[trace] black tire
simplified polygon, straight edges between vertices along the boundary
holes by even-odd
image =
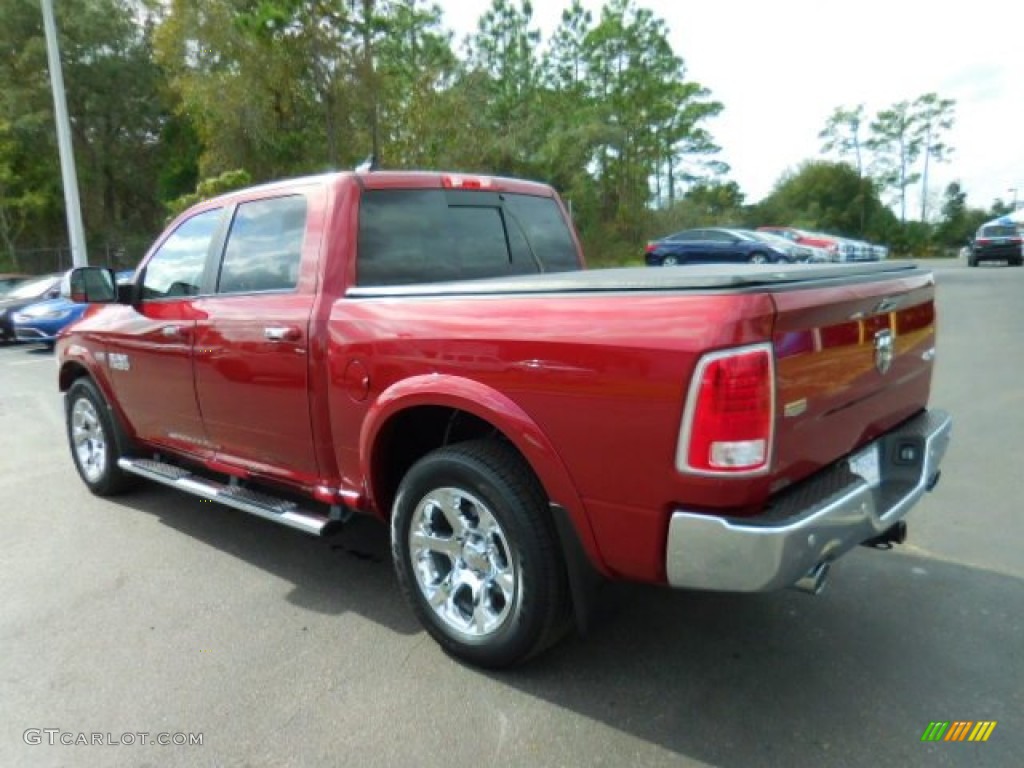
[[[678,256],[670,254],[662,258],[661,266],[666,267],[672,266],[676,266],[682,264]]]
[[[977,267],[979,262],[975,259],[971,258],[969,258],[967,262],[968,267]]]
[[[105,398],[90,378],[84,377],[73,382],[65,397],[65,416],[68,441],[75,466],[82,480],[92,493],[98,496],[111,496],[126,492],[134,483],[134,478],[123,471],[118,465],[118,460],[124,455],[123,447],[126,443],[123,433],[115,423]]]
[[[749,263],[754,264],[764,264],[771,263],[771,258],[766,254],[762,252],[755,252],[750,255],[749,259]]]
[[[533,471],[512,447],[496,440],[480,440],[456,444],[433,451],[414,464],[400,483],[393,509],[391,532],[393,557],[400,586],[410,606],[430,635],[451,655],[481,667],[501,668],[529,659],[558,640],[570,625],[568,582],[546,496]],[[412,532],[418,540],[414,548]]]

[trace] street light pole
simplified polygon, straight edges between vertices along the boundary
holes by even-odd
[[[68,231],[72,254],[72,262],[75,267],[86,266],[88,262],[80,205],[79,194],[60,58],[52,0],[41,0],[47,46],[47,52],[53,98]]]
[[[1007,190],[1013,194],[1012,203],[1012,211],[1016,213],[1018,202],[1018,188],[1010,188]]]

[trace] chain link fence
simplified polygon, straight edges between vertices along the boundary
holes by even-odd
[[[0,252],[0,272],[10,272],[34,275],[41,275],[65,271],[73,267],[71,249],[66,246],[16,249],[13,255],[9,252]],[[121,242],[92,245],[88,250],[88,260],[91,265],[112,267],[117,270],[134,269],[145,254],[152,242],[148,239],[129,239]]]

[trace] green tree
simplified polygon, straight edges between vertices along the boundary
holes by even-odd
[[[855,168],[848,164],[823,161],[808,161],[796,170],[783,176],[772,191],[757,207],[757,216],[760,221],[781,222],[804,228],[846,234],[858,231],[863,208],[866,213],[865,235],[878,241],[889,241],[893,234],[894,215],[882,204],[872,180],[858,176]]]
[[[888,109],[880,111],[870,125],[871,134],[865,145],[874,153],[874,176],[882,191],[892,191],[900,203],[900,222],[906,222],[906,194],[908,188],[919,180],[920,175],[913,170],[923,148],[912,106],[908,101],[901,101]]]
[[[246,187],[252,183],[252,177],[243,169],[235,169],[204,180],[198,183],[194,192],[188,193],[168,202],[167,207],[168,212],[172,218],[183,212],[193,205],[200,202],[228,192]]]
[[[943,162],[947,160],[954,150],[944,139],[945,134],[952,129],[955,119],[955,100],[941,98],[935,93],[928,93],[919,97],[913,104],[913,118],[915,125],[915,133],[920,144],[923,157],[923,170],[921,176],[921,222],[927,222],[929,161]]]
[[[988,218],[998,218],[1014,212],[1014,207],[1012,203],[1004,201],[1002,198],[996,198],[993,202],[987,214]]]
[[[18,261],[16,246],[21,235],[32,218],[46,208],[47,200],[44,194],[20,182],[18,172],[19,160],[16,144],[11,134],[11,128],[8,122],[0,121],[0,242],[6,254],[6,260],[12,269],[19,272],[20,268]]]
[[[936,229],[934,237],[935,242],[945,247],[959,247],[965,245],[983,223],[992,217],[988,211],[969,207],[967,203],[968,195],[959,182],[953,181],[946,187],[941,210],[942,218]]]
[[[510,175],[537,176],[540,146],[543,140],[540,109],[542,77],[539,49],[541,39],[540,32],[533,24],[533,10],[530,1],[493,0],[491,5],[480,18],[477,31],[468,42],[467,77],[476,82],[476,96],[483,98],[478,107],[484,130],[473,139],[479,146],[483,163],[493,172]]]
[[[860,178],[864,178],[864,141],[863,134],[865,118],[864,114],[865,108],[862,103],[853,108],[837,107],[827,121],[819,136],[822,141],[822,153],[834,153],[842,160],[852,162]],[[866,223],[866,199],[861,193],[857,200],[860,210],[860,219],[857,231],[863,235]]]
[[[827,120],[825,126],[819,133],[819,138],[822,142],[822,154],[835,153],[841,161],[851,161],[860,177],[864,177],[864,164],[863,160],[864,140],[863,134],[865,118],[865,107],[863,103],[852,108],[836,107]]]
[[[724,215],[735,215],[742,209],[744,201],[744,195],[735,181],[716,181],[702,182],[692,185],[684,195],[684,200],[693,204],[703,211],[710,217],[720,217]]]
[[[59,39],[87,239],[94,246],[151,234],[163,215],[157,196],[157,180],[164,155],[158,140],[169,114],[160,72],[152,58],[151,31],[141,5],[130,0],[67,0],[56,5]],[[32,0],[6,0],[0,32],[0,122],[5,126],[1,164],[5,170],[3,188],[8,253],[20,242],[53,247],[66,239],[62,234],[54,243],[54,233],[65,233],[60,172],[45,42],[39,5]]]
[[[584,48],[588,93],[599,119],[607,128],[597,148],[595,160],[601,219],[613,222],[619,237],[638,241],[644,226],[645,212],[652,198],[651,180],[665,179],[670,205],[680,176],[689,180],[697,175],[690,170],[678,171],[688,161],[697,164],[719,151],[702,123],[722,110],[722,104],[711,100],[709,92],[698,84],[687,80],[684,62],[672,49],[664,22],[647,9],[637,8],[631,0],[612,0],[602,9],[600,21],[586,36]]]

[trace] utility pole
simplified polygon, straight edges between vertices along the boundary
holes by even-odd
[[[1007,191],[1013,194],[1012,203],[1012,211],[1016,212],[1018,205],[1018,188],[1009,188]]]
[[[65,203],[68,232],[72,253],[72,262],[75,267],[86,266],[88,262],[81,212],[76,170],[59,52],[52,0],[41,0],[47,48],[48,60],[53,97]]]

